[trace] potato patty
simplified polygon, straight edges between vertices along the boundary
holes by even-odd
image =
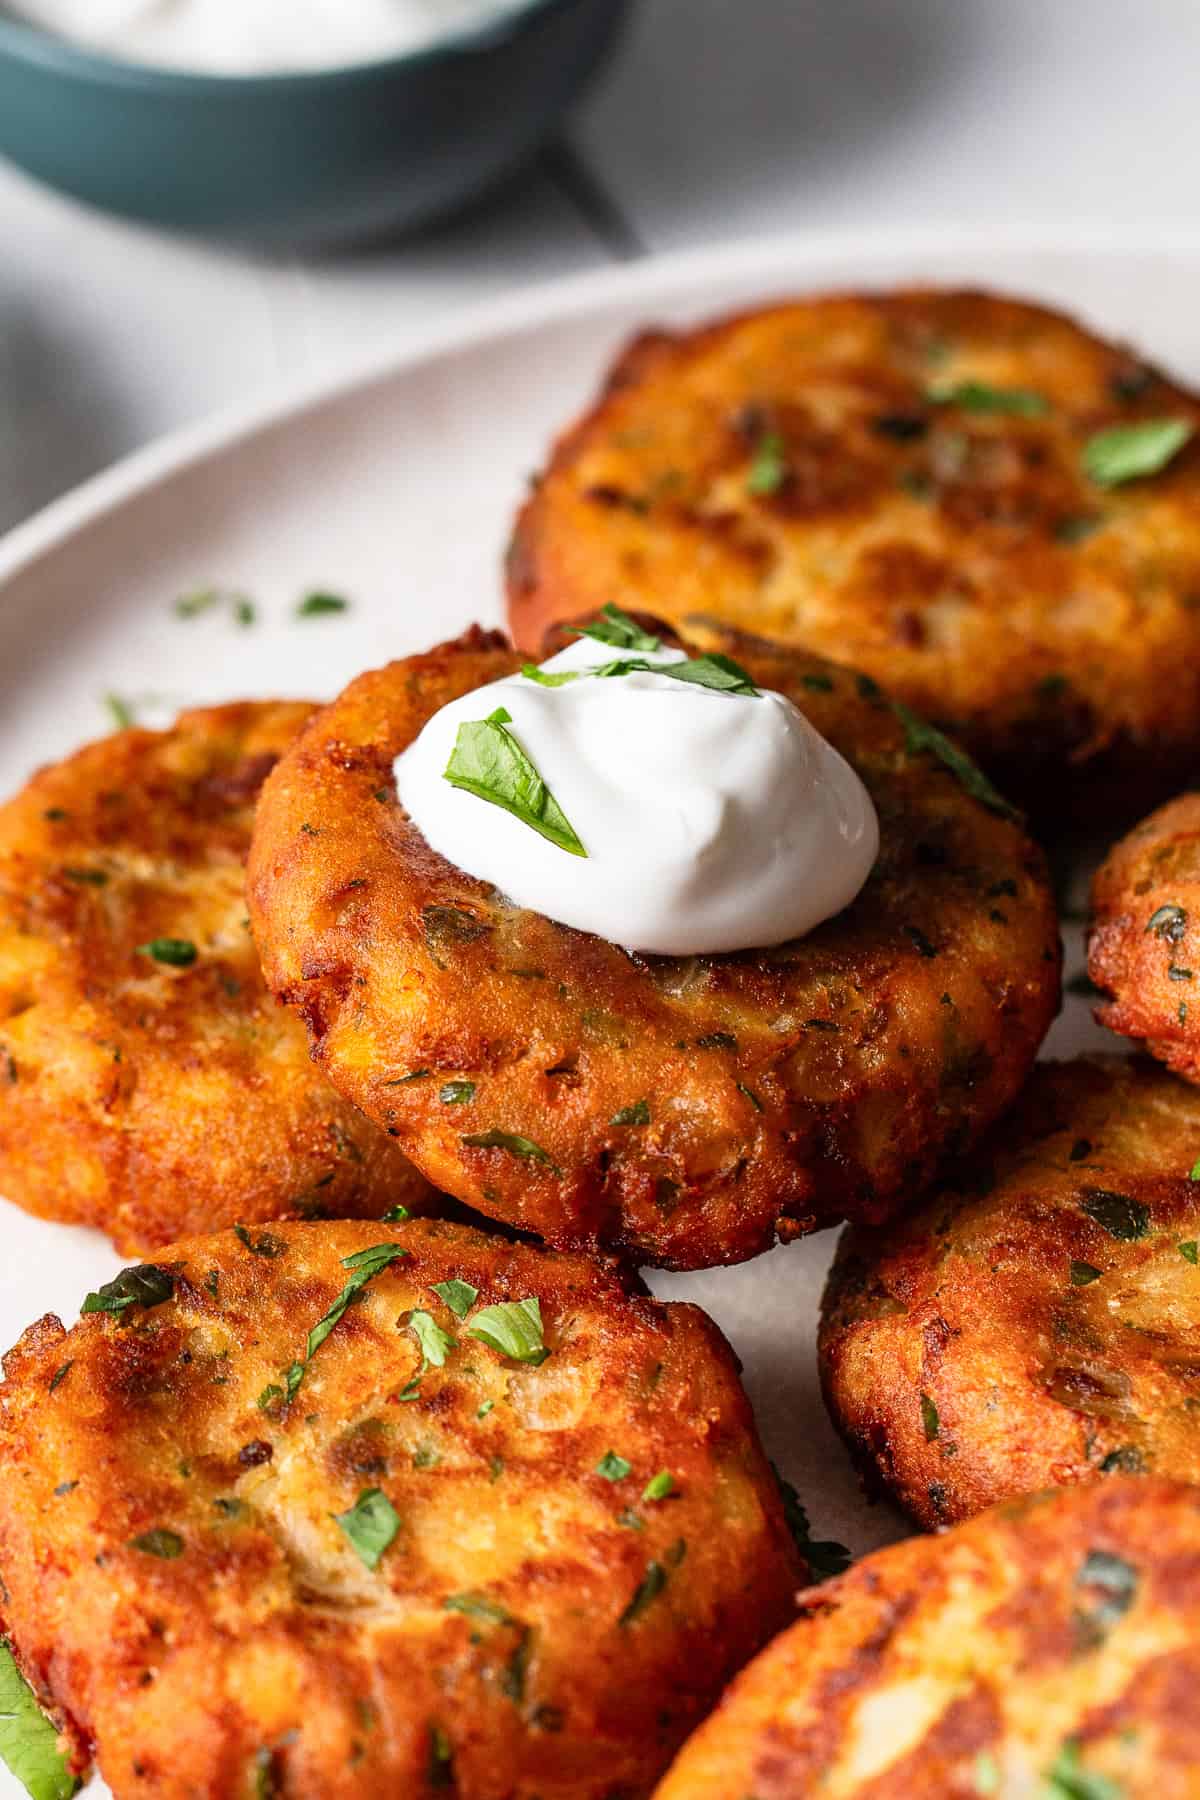
[[[312,712],[310,704],[273,702],[191,711],[167,731],[124,730],[39,773],[0,813],[0,1192],[40,1216],[98,1226],[125,1252],[154,1248],[185,1232],[288,1213],[377,1216],[397,1201],[427,1209],[435,1199],[415,1168],[328,1085],[309,1058],[304,1032],[273,1000],[263,982],[245,911],[244,868],[255,801],[263,778]]]
[[[559,442],[517,523],[507,574],[516,641],[536,650],[550,621],[592,613],[611,598],[686,625],[710,616],[860,667],[964,742],[1005,788],[1042,806],[1051,792],[1081,804],[1080,774],[1108,807],[1115,783],[1168,792],[1200,753],[1200,443],[1175,455],[1164,472],[1122,480],[1122,470],[1148,466],[1200,418],[1200,402],[1134,356],[1044,308],[971,292],[917,291],[801,300],[757,310],[692,331],[646,333],[619,360],[594,406]],[[1152,430],[1089,450],[1100,432],[1166,420],[1181,426],[1157,438]]]
[[[359,678],[306,730],[263,788],[247,884],[268,983],[307,1019],[317,1059],[337,1086],[394,1135],[431,1180],[476,1207],[565,1247],[607,1245],[668,1267],[729,1263],[842,1216],[881,1219],[932,1172],[946,1148],[964,1148],[1016,1094],[1058,1004],[1059,956],[1055,915],[1040,854],[1006,806],[959,753],[861,677],[807,655],[729,633],[720,639],[762,687],[784,691],[858,770],[881,816],[882,851],[854,905],[803,939],[773,949],[679,959],[638,955],[520,908],[435,853],[396,801],[392,762],[440,706],[521,666],[499,635],[479,633]]]
[[[185,1240],[103,1290],[71,1332],[47,1316],[8,1355],[0,1397],[0,1610],[28,1678],[79,1745],[91,1742],[113,1793],[157,1800],[302,1800],[452,1794],[463,1800],[637,1800],[734,1673],[789,1617],[803,1576],[728,1345],[698,1308],[657,1303],[611,1268],[535,1250],[442,1221],[282,1225]]]
[[[1037,1066],[1015,1110],[972,1158],[958,1181],[933,1194],[915,1214],[881,1232],[851,1231],[844,1236],[827,1288],[818,1346],[830,1412],[872,1485],[882,1485],[928,1527],[969,1516],[998,1500],[1115,1471],[1150,1471],[1200,1484],[1200,1184],[1188,1178],[1200,1155],[1200,1095],[1146,1062],[1092,1058]]]
[[[1001,1506],[943,1536],[920,1538],[880,1551],[837,1580],[802,1597],[802,1618],[749,1667],[680,1756],[655,1800],[901,1800],[1034,1800],[1195,1800],[1200,1754],[1200,1493],[1169,1482],[1123,1480]]]
[[[1200,1082],[1200,794],[1186,794],[1157,811],[1114,847],[1093,880],[1087,967],[1093,982],[1109,997],[1097,1010],[1098,1022],[1123,1035],[1144,1041],[1147,1050],[1189,1081]]]

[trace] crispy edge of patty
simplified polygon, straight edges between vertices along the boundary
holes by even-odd
[[[1188,1081],[1200,1082],[1200,793],[1185,793],[1156,811],[1113,846],[1093,879],[1088,944],[1088,974],[1105,997],[1095,1012],[1098,1021],[1112,1031],[1143,1042],[1148,1051]]]
[[[266,774],[315,709],[306,702],[246,702],[185,712],[169,731],[124,730],[42,770],[0,810],[0,1186],[8,1197],[40,1217],[99,1226],[126,1252],[152,1248],[188,1231],[301,1211],[377,1215],[395,1202],[428,1209],[437,1199],[414,1167],[331,1087],[311,1062],[303,1030],[277,1006],[263,981],[246,916],[243,875],[255,798]],[[149,952],[157,942],[162,954],[193,957],[184,967]]]
[[[838,1579],[802,1597],[802,1617],[748,1667],[680,1755],[654,1800],[798,1800],[818,1791],[834,1800],[955,1800],[970,1794],[1071,1793],[1137,1800],[1191,1800],[1200,1752],[1200,1721],[1192,1700],[1200,1668],[1200,1494],[1186,1486],[1150,1479],[1120,1479],[998,1507],[942,1536],[916,1538],[873,1554]]]
[[[1186,530],[1195,513],[1200,449],[1187,450],[1156,478],[1103,489],[1081,472],[1081,449],[1101,429],[1164,416],[1200,421],[1197,397],[1133,354],[1043,306],[974,291],[915,289],[779,301],[687,330],[642,332],[616,361],[590,408],[560,436],[516,521],[508,558],[509,615],[517,642],[535,649],[548,625],[616,599],[696,627],[712,616],[859,666],[960,739],[1004,785],[1041,813],[1094,799],[1108,817],[1171,790],[1195,764],[1200,703],[1200,622],[1192,602],[1200,551]],[[930,397],[980,385],[1051,397],[1045,414],[967,407]],[[1138,544],[1153,561],[1156,583],[1135,579]],[[751,491],[777,464],[782,477],[776,491]],[[1174,572],[1179,604],[1164,604],[1164,584]],[[783,370],[781,392],[771,391],[772,361]],[[794,617],[801,596],[811,617],[803,629]]]
[[[950,1184],[930,1194],[913,1214],[879,1232],[851,1230],[844,1235],[826,1285],[819,1335],[819,1359],[827,1405],[870,1489],[887,1491],[926,1528],[961,1520],[1000,1500],[1109,1473],[1147,1471],[1200,1484],[1200,1451],[1196,1446],[1200,1273],[1193,1260],[1200,1231],[1200,1187],[1188,1178],[1200,1145],[1200,1096],[1146,1060],[1092,1057],[1037,1065],[1016,1106]]]
[[[31,1683],[96,1755],[114,1793],[215,1800],[268,1790],[308,1800],[367,1792],[586,1800],[645,1793],[734,1672],[791,1616],[803,1572],[728,1344],[699,1308],[658,1303],[617,1267],[521,1246],[443,1221],[300,1223],[182,1241],[162,1253],[172,1290],[161,1304],[83,1317],[69,1333],[48,1316],[8,1354],[0,1397],[0,1609]],[[369,1248],[383,1241],[400,1259],[377,1271],[308,1356],[292,1398],[262,1403]],[[547,1359],[523,1365],[472,1336],[473,1320],[500,1330],[483,1308],[538,1300]],[[366,1492],[388,1495],[397,1531],[372,1568],[359,1558],[344,1522]],[[670,1496],[647,1499],[642,1487],[665,1468],[676,1484]],[[451,1308],[447,1281],[477,1290]]]
[[[816,658],[727,632],[722,642],[764,686],[784,689],[863,774],[881,816],[884,849],[861,897],[803,940],[769,951],[687,959],[643,958],[519,908],[436,855],[396,802],[391,762],[441,704],[520,667],[501,637],[479,633],[359,678],[303,734],[264,787],[248,874],[251,912],[270,986],[306,1017],[317,1058],[335,1083],[390,1132],[433,1181],[478,1208],[567,1247],[605,1244],[675,1268],[734,1261],[842,1215],[884,1217],[951,1146],[968,1144],[1014,1096],[1059,1003],[1057,923],[1040,853],[996,794],[983,804],[963,790],[979,777],[951,746],[931,751],[919,721],[897,713],[873,682]]]

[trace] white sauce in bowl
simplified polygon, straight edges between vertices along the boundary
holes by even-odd
[[[420,49],[442,38],[517,9],[518,0],[0,0],[0,13],[38,26],[55,35],[126,60],[191,72],[241,76],[318,70],[382,59]]]
[[[668,955],[716,953],[774,945],[802,935],[846,907],[863,887],[879,851],[878,816],[858,775],[787,698],[775,692],[731,695],[648,671],[614,677],[586,675],[560,686],[543,686],[520,673],[472,692],[438,711],[394,765],[399,799],[433,848],[468,873],[497,887],[517,904],[630,949]],[[586,855],[564,849],[521,818],[444,778],[463,725],[486,720],[501,707],[509,715],[504,727],[535,768]],[[635,656],[659,665],[687,661],[678,650],[628,651],[583,637],[540,667],[550,674],[581,671]]]

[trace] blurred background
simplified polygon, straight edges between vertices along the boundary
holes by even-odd
[[[1195,229],[1200,128],[1195,76],[1200,63],[1200,9],[1193,0],[633,0],[627,24],[594,80],[525,163],[439,222],[379,233],[346,248],[266,247],[121,219],[67,197],[3,160],[0,168],[0,531],[79,481],[163,432],[390,343],[493,294],[570,272],[723,240],[834,230],[873,232],[935,222],[984,233],[1021,226],[1044,239],[1083,228],[1141,242]],[[0,145],[19,130],[57,138],[67,118],[76,157],[89,93],[41,87],[42,47],[5,62],[0,21]],[[512,77],[474,91],[452,71],[441,106],[460,124],[495,113],[487,129],[501,131]],[[171,172],[146,137],[127,146],[126,180],[144,178],[169,196]],[[533,47],[533,79],[552,89],[563,78],[547,44]],[[120,119],[140,118],[141,88],[119,91]],[[223,102],[195,91],[189,98],[214,120]],[[178,123],[179,95],[164,90],[157,103]],[[349,101],[361,126],[366,101],[358,90]]]

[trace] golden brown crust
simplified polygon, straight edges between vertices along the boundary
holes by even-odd
[[[1167,416],[1200,421],[1198,400],[1132,356],[1047,309],[976,292],[917,291],[815,298],[766,307],[689,332],[646,334],[619,361],[595,405],[558,443],[517,523],[508,561],[509,612],[516,641],[535,651],[552,621],[592,613],[612,598],[685,624],[717,618],[859,667],[965,742],[1005,787],[1040,807],[1069,788],[1073,811],[1089,791],[1111,808],[1116,785],[1161,793],[1187,777],[1200,751],[1200,535],[1200,442],[1182,452],[1162,475],[1104,490],[1083,474],[1080,454],[1093,433],[1117,423]],[[1035,416],[930,401],[967,383],[1038,394],[1048,406]],[[765,440],[780,446],[782,478],[775,492],[749,491],[757,449]]]
[[[604,1244],[670,1267],[704,1266],[749,1257],[773,1241],[846,1216],[882,1218],[932,1170],[948,1145],[966,1146],[1015,1095],[1058,1004],[1058,938],[1041,857],[1019,824],[975,801],[936,756],[905,751],[906,729],[874,684],[812,657],[727,632],[720,640],[765,687],[784,690],[859,770],[881,815],[883,852],[855,905],[805,938],[774,950],[684,959],[641,957],[522,909],[436,855],[396,803],[391,763],[439,706],[519,666],[501,638],[478,634],[360,678],[310,726],[268,782],[259,811],[247,889],[268,983],[307,1018],[317,1058],[334,1082],[395,1136],[431,1180],[478,1208],[568,1248]],[[473,1083],[468,1104],[444,1104],[447,1081]]]
[[[842,1241],[826,1291],[819,1343],[823,1381],[830,1412],[871,1485],[889,1491],[923,1525],[965,1519],[1000,1499],[1119,1471],[1147,1471],[1200,1484],[1200,1185],[1188,1177],[1200,1151],[1200,1095],[1144,1061],[1090,1058],[1036,1067],[1015,1109],[954,1183],[931,1195],[918,1212],[881,1232],[849,1231]]]
[[[175,1290],[161,1305],[84,1318],[67,1334],[52,1317],[33,1327],[9,1356],[0,1397],[0,1553],[4,1620],[28,1672],[95,1749],[113,1793],[155,1800],[319,1800],[448,1794],[467,1800],[580,1800],[643,1796],[734,1671],[794,1614],[793,1593],[803,1577],[728,1345],[697,1308],[656,1303],[610,1267],[541,1252],[444,1222],[295,1224],[183,1241],[161,1254]],[[538,1298],[549,1357],[539,1367],[510,1360],[470,1334],[484,1306]],[[374,1276],[312,1354],[290,1405],[269,1396],[348,1281],[346,1260],[383,1241],[408,1253]],[[336,1522],[370,1489],[385,1494],[399,1527],[372,1570]],[[441,1367],[426,1367],[410,1317],[417,1309],[455,1340]],[[462,1321],[433,1286],[453,1279],[478,1291]],[[672,1498],[645,1500],[645,1483],[665,1469],[676,1483]],[[617,1480],[596,1472],[609,1451],[631,1465]]]
[[[1087,966],[1092,980],[1108,997],[1096,1011],[1098,1022],[1123,1035],[1144,1041],[1147,1050],[1189,1081],[1200,1082],[1200,794],[1187,793],[1158,810],[1115,845],[1093,880]]]
[[[396,1202],[428,1209],[437,1199],[406,1159],[327,1084],[310,1060],[303,1032],[266,990],[247,923],[243,868],[257,793],[268,770],[313,711],[309,703],[264,701],[186,712],[170,731],[124,730],[39,773],[0,813],[0,1190],[30,1211],[52,1219],[98,1226],[125,1252],[152,1248],[187,1232],[292,1213],[377,1216]],[[137,948],[164,937],[193,944],[198,954],[189,967],[165,965]]]
[[[683,1751],[654,1800],[907,1800],[1026,1800],[1194,1800],[1200,1756],[1200,1713],[1193,1700],[1200,1673],[1200,1493],[1168,1482],[1119,1480],[999,1507],[940,1538],[918,1538],[873,1554],[840,1579],[810,1593],[800,1619],[748,1668]]]

